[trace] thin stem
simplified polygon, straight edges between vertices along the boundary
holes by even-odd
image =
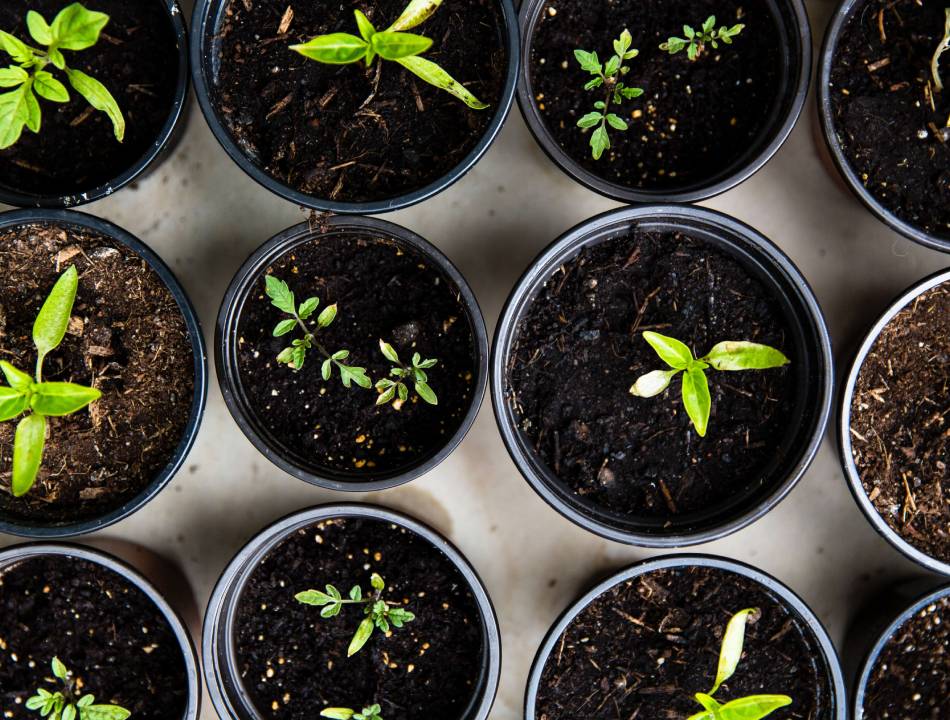
[[[294,313],[294,317],[296,322],[305,334],[306,339],[310,341],[326,359],[332,359],[332,356],[318,340],[315,333],[311,332],[304,322],[297,313]],[[334,363],[339,364],[335,359]]]
[[[43,365],[45,358],[45,354],[39,354],[37,358],[35,373],[36,380],[37,384],[42,383],[42,375]]]

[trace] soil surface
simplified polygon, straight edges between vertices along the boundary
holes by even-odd
[[[761,614],[747,626],[743,656],[735,674],[714,696],[722,703],[752,694],[783,694],[792,697],[794,703],[771,714],[769,720],[830,720],[832,716],[832,690],[817,640],[799,616],[785,606],[780,597],[752,580],[724,570],[690,567],[654,571],[615,586],[598,597],[574,619],[552,650],[543,671],[537,698],[536,720],[575,720],[579,718],[639,718],[681,720],[703,710],[694,699],[695,692],[708,692],[714,684],[722,637],[729,619],[744,608],[757,608]]]
[[[855,172],[874,197],[901,220],[936,236],[950,239],[950,129],[946,126],[950,113],[950,52],[944,54],[941,65],[943,83],[949,89],[936,93],[930,62],[944,34],[946,3],[911,0],[869,0],[859,4],[841,34],[831,72],[830,95],[833,110],[835,134]]]
[[[0,185],[22,192],[47,196],[76,195],[107,183],[131,167],[148,151],[169,118],[175,97],[179,64],[177,44],[164,0],[86,0],[87,9],[106,13],[111,17],[96,46],[82,51],[64,51],[68,66],[87,73],[103,83],[115,98],[126,120],[126,131],[123,143],[117,142],[111,122],[104,113],[93,110],[85,100],[69,86],[64,73],[50,66],[49,70],[69,88],[71,100],[63,105],[39,98],[42,114],[42,127],[39,135],[26,130],[16,145],[0,153]],[[25,18],[28,10],[38,10],[49,22],[73,0],[4,0],[0,5],[0,28],[36,47],[26,28]]]
[[[321,378],[322,355],[314,348],[299,373],[276,362],[277,354],[302,332],[274,339],[271,332],[286,316],[271,304],[261,276],[239,319],[238,367],[251,410],[275,443],[297,457],[299,463],[333,475],[346,474],[357,480],[395,474],[434,455],[456,433],[472,403],[477,371],[474,335],[466,309],[459,300],[458,287],[416,252],[376,236],[338,235],[320,236],[299,246],[270,266],[267,272],[287,282],[300,303],[315,295],[321,302],[320,309],[336,302],[339,312],[334,323],[317,334],[330,353],[346,348],[351,354],[346,364],[365,368],[374,382],[389,375],[392,365],[380,354],[379,339],[392,343],[403,362],[410,362],[414,351],[440,362],[426,373],[440,403],[433,407],[417,397],[409,383],[410,399],[398,409],[392,405],[376,407],[377,390],[343,386],[337,369],[329,382]],[[309,321],[314,328],[319,309]]]
[[[950,717],[950,598],[945,597],[926,607],[900,627],[884,647],[868,679],[863,707],[865,720],[940,720]]]
[[[222,60],[216,76],[215,105],[233,138],[251,160],[273,178],[311,196],[345,202],[360,202],[388,199],[420,189],[448,173],[477,145],[498,108],[507,70],[508,54],[503,39],[503,17],[498,0],[446,0],[434,16],[410,32],[433,38],[434,46],[423,55],[441,66],[491,108],[479,111],[421,80],[394,62],[377,62],[368,70],[364,62],[337,67],[312,61],[289,49],[290,45],[307,42],[315,36],[335,32],[358,33],[353,11],[360,8],[380,31],[396,20],[406,5],[406,0],[350,0],[344,2],[285,0],[229,0],[219,33],[216,54]]]
[[[509,365],[509,397],[520,423],[542,460],[563,483],[588,502],[613,512],[639,517],[666,518],[707,509],[761,483],[763,470],[781,454],[779,449],[794,424],[795,358],[785,319],[776,300],[737,261],[706,243],[677,234],[636,229],[586,249],[553,273],[523,317]],[[722,340],[743,340],[764,343],[782,350],[791,360],[791,367],[763,371],[707,373],[712,397],[712,413],[706,438],[697,436],[682,405],[679,375],[664,394],[648,399],[631,397],[628,389],[642,374],[666,367],[642,336],[647,329],[683,340],[700,357]]]
[[[397,525],[375,520],[343,518],[323,521],[293,535],[268,554],[249,578],[240,601],[235,628],[238,662],[244,684],[262,717],[286,720],[310,720],[325,706],[361,708],[377,702],[386,720],[417,720],[421,718],[460,719],[479,685],[484,638],[480,615],[469,585],[448,558],[426,540]],[[345,597],[357,583],[367,596],[372,572],[382,575],[387,585],[382,599],[400,603],[417,617],[386,636],[376,630],[366,645],[351,658],[346,658],[350,640],[364,616],[362,606],[346,605],[336,618],[322,619],[318,608],[300,604],[293,597],[300,592],[333,584]]]
[[[81,683],[81,693],[94,695],[97,703],[119,705],[130,711],[136,720],[176,720],[184,715],[188,700],[186,666],[177,639],[161,612],[147,596],[109,569],[82,560],[48,556],[18,563],[0,573],[0,703],[7,719],[36,720],[39,716],[25,708],[25,702],[41,687],[52,693],[64,689],[53,677],[49,665],[57,656]]]
[[[943,562],[950,563],[950,381],[950,283],[943,284],[921,295],[887,324],[869,352],[858,375],[851,407],[851,432],[852,454],[865,491],[889,526],[914,547]]]
[[[780,102],[782,60],[780,28],[765,2],[742,0],[618,0],[601,4],[572,0],[548,0],[534,35],[531,58],[534,99],[554,140],[575,162],[604,180],[624,187],[654,190],[675,189],[713,180],[745,157],[765,129],[772,109]],[[611,147],[599,161],[591,158],[590,133],[575,126],[579,118],[594,110],[594,103],[607,97],[602,89],[583,90],[591,75],[580,68],[573,54],[575,48],[597,53],[603,62],[613,55],[612,43],[626,27],[640,56],[626,62],[630,70],[624,81],[627,86],[643,88],[645,95],[610,107],[630,125],[627,131],[610,130]],[[718,51],[709,46],[695,63],[688,60],[685,50],[674,56],[658,48],[672,36],[682,37],[684,23],[698,28],[709,15],[717,16],[717,28],[743,22],[746,27],[731,46],[720,44]]]
[[[170,461],[181,440],[189,418],[194,390],[194,361],[185,321],[171,293],[145,261],[114,240],[72,226],[24,225],[0,233],[0,349],[3,359],[30,373],[37,359],[31,331],[35,317],[59,275],[74,263],[81,277],[69,329],[62,344],[45,358],[43,380],[72,382],[98,388],[104,396],[88,408],[64,418],[50,418],[47,444],[37,482],[27,497],[15,499],[9,492],[15,422],[0,423],[0,513],[13,521],[32,523],[74,522],[106,514],[138,495]]]

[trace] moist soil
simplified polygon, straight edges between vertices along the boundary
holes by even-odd
[[[944,283],[922,295],[888,322],[865,358],[856,383],[851,405],[851,437],[853,458],[864,489],[878,512],[898,535],[922,552],[943,562],[950,563],[950,485],[948,471],[950,463],[950,283]]]
[[[194,391],[194,361],[185,321],[172,295],[146,261],[114,240],[76,227],[35,224],[0,231],[0,355],[15,366],[32,373],[37,358],[31,332],[35,317],[60,274],[74,264],[81,276],[69,328],[62,344],[45,358],[43,380],[71,382],[98,388],[104,396],[87,409],[63,418],[51,418],[43,461],[36,484],[27,496],[17,499],[9,493],[15,422],[0,423],[0,514],[17,523],[71,523],[107,514],[140,494],[168,464],[181,441],[189,419]]]
[[[456,433],[472,404],[477,371],[474,335],[466,308],[460,303],[458,287],[415,251],[378,236],[322,235],[297,247],[270,266],[268,273],[286,281],[300,302],[314,295],[321,300],[320,309],[337,303],[338,317],[330,327],[319,331],[318,338],[331,353],[347,348],[351,354],[346,364],[366,368],[373,382],[389,376],[392,365],[380,354],[379,339],[392,343],[402,361],[410,363],[413,353],[440,361],[426,373],[440,404],[432,406],[417,397],[409,383],[410,399],[398,409],[394,405],[376,406],[377,390],[343,386],[337,370],[328,382],[321,377],[322,356],[314,348],[299,373],[275,361],[277,356],[300,332],[274,339],[271,331],[285,317],[266,297],[264,276],[257,280],[239,321],[238,365],[243,389],[256,420],[274,443],[307,467],[336,476],[343,475],[358,481],[396,474],[433,456]],[[319,309],[309,323],[314,328]]]
[[[7,719],[34,720],[39,716],[25,707],[26,700],[40,687],[54,693],[63,689],[50,670],[51,659],[58,656],[81,685],[82,694],[93,694],[97,704],[117,704],[129,710],[137,720],[175,720],[183,717],[189,700],[185,661],[177,639],[161,612],[147,596],[116,573],[93,563],[60,556],[45,556],[15,563],[0,575],[0,703]]]
[[[215,53],[221,62],[215,79],[214,104],[231,136],[249,158],[274,179],[308,195],[344,202],[365,202],[396,197],[420,189],[447,174],[479,143],[501,101],[508,61],[502,12],[498,0],[446,0],[435,15],[411,32],[433,38],[434,46],[423,55],[441,66],[491,108],[479,111],[421,80],[394,62],[377,62],[368,70],[364,62],[342,66],[325,65],[308,59],[289,49],[290,45],[304,43],[318,35],[337,32],[357,33],[354,10],[361,9],[379,30],[395,21],[407,4],[405,0],[330,2],[326,0],[229,0],[216,40]]]
[[[904,221],[928,233],[950,239],[950,91],[936,92],[930,62],[944,34],[946,3],[911,0],[870,0],[858,4],[840,37],[831,72],[830,94],[835,136],[861,182],[886,209]],[[950,53],[944,53],[941,66],[944,84],[950,86]]]
[[[831,720],[834,700],[818,642],[802,620],[784,604],[779,596],[758,583],[726,570],[692,567],[653,571],[619,584],[599,596],[574,619],[556,643],[543,669],[537,696],[536,720],[573,720],[577,718],[640,718],[682,720],[703,710],[693,697],[698,692],[708,693],[714,683],[723,634],[730,617],[745,608],[756,608],[761,612],[747,627],[742,659],[734,676],[715,694],[720,703],[754,694],[786,694],[794,703],[771,714],[769,720]]]
[[[921,610],[898,629],[883,648],[868,679],[863,704],[863,717],[867,720],[939,720],[950,717],[950,598],[946,596]]]
[[[238,667],[245,687],[262,717],[286,720],[310,720],[325,706],[361,708],[377,702],[386,720],[415,720],[428,717],[451,720],[462,717],[479,685],[484,639],[479,611],[466,580],[446,556],[426,540],[397,525],[376,520],[343,518],[325,520],[290,536],[267,555],[246,582],[237,612],[235,632]],[[385,635],[377,630],[359,652],[347,659],[349,642],[364,616],[361,606],[346,605],[336,618],[321,619],[320,608],[299,604],[293,597],[301,591],[334,585],[346,596],[357,583],[367,596],[372,572],[382,575],[387,585],[382,599],[403,604],[416,619]]]
[[[666,519],[712,507],[760,484],[765,467],[781,459],[783,441],[794,424],[795,375],[784,368],[763,371],[708,373],[713,409],[706,438],[697,436],[682,405],[679,375],[663,395],[647,399],[631,397],[628,390],[640,375],[666,367],[642,336],[647,329],[685,341],[699,358],[722,340],[749,340],[781,349],[795,366],[790,333],[777,301],[734,259],[704,242],[669,232],[635,229],[583,250],[551,276],[524,315],[508,365],[509,397],[521,425],[544,464],[568,487],[587,502],[612,512],[641,518]]]
[[[743,159],[765,128],[773,109],[780,102],[783,40],[767,2],[743,0],[622,0],[594,3],[571,0],[549,0],[542,11],[533,39],[531,62],[533,98],[555,143],[572,159],[594,175],[619,186],[655,190],[674,189],[712,180]],[[591,157],[590,132],[576,127],[579,118],[594,110],[594,103],[607,97],[602,89],[583,90],[591,75],[580,68],[572,52],[577,48],[597,53],[603,62],[613,54],[612,43],[626,27],[641,54],[625,64],[631,69],[624,82],[627,86],[643,88],[644,96],[610,107],[630,125],[626,132],[610,130],[611,147],[597,162]],[[698,28],[710,14],[717,17],[717,28],[743,22],[746,27],[731,46],[708,47],[696,62],[689,61],[684,50],[673,57],[658,47],[672,36],[682,37],[684,23]]]
[[[91,0],[85,3],[87,9],[107,13],[111,17],[96,46],[83,51],[64,51],[68,66],[87,73],[103,83],[114,97],[125,117],[127,125],[124,142],[118,143],[111,122],[104,113],[92,110],[88,103],[68,85],[64,73],[50,66],[49,70],[69,88],[71,100],[63,105],[40,99],[42,126],[39,135],[26,130],[16,145],[0,153],[0,185],[19,192],[47,196],[74,196],[107,183],[128,170],[149,150],[169,118],[176,93],[179,64],[177,42],[164,0]],[[28,10],[38,10],[49,22],[73,0],[4,0],[0,5],[0,28],[35,46],[27,29],[25,19]]]

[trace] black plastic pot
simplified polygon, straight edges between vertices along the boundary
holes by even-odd
[[[900,295],[874,324],[865,337],[856,353],[841,389],[838,411],[837,434],[839,457],[852,494],[860,508],[877,532],[889,543],[908,558],[934,572],[950,576],[950,565],[926,554],[917,549],[892,529],[874,507],[863,487],[861,479],[853,458],[850,428],[851,424],[851,407],[856,383],[865,359],[885,326],[902,310],[923,293],[950,280],[950,268],[932,275],[916,284]]]
[[[168,19],[176,39],[178,58],[177,85],[174,100],[167,119],[160,132],[148,149],[137,161],[118,176],[97,187],[77,187],[70,195],[39,195],[21,192],[15,188],[0,186],[0,203],[19,207],[60,208],[76,207],[108,197],[155,167],[170,154],[171,150],[180,138],[184,126],[179,124],[187,106],[190,74],[187,30],[178,0],[156,0],[167,6]]]
[[[689,203],[701,201],[722,193],[745,181],[765,165],[778,151],[787,139],[797,122],[805,102],[811,77],[812,45],[809,20],[802,0],[766,0],[784,35],[781,95],[774,107],[763,109],[763,114],[768,114],[768,123],[743,156],[713,177],[676,188],[657,190],[627,187],[610,182],[588,171],[562,149],[550,133],[537,107],[532,81],[532,57],[534,32],[547,0],[524,0],[520,12],[521,42],[521,67],[518,80],[518,104],[531,133],[545,153],[569,176],[577,182],[609,198],[626,203]]]
[[[481,662],[482,670],[479,685],[466,712],[459,717],[445,720],[487,720],[493,704],[499,681],[501,665],[501,644],[499,628],[492,603],[477,573],[457,549],[437,532],[410,517],[371,505],[341,504],[320,506],[285,517],[256,535],[235,557],[224,571],[213,592],[205,616],[202,647],[203,663],[208,692],[218,716],[235,720],[264,720],[255,710],[242,681],[242,672],[237,662],[234,644],[236,613],[244,586],[252,573],[267,554],[283,540],[297,531],[329,518],[354,517],[380,520],[400,526],[430,542],[452,562],[468,583],[480,611],[483,641]]]
[[[786,606],[811,633],[812,638],[821,651],[821,656],[814,658],[815,664],[825,676],[829,685],[833,690],[828,714],[821,717],[831,720],[847,720],[848,716],[846,691],[842,671],[833,643],[819,620],[806,604],[789,588],[771,576],[749,565],[720,557],[705,555],[671,555],[637,563],[599,583],[564,611],[548,632],[536,655],[528,681],[525,702],[525,720],[537,719],[536,699],[545,665],[552,652],[556,651],[558,640],[567,628],[583,610],[601,595],[617,585],[658,570],[691,566],[717,569],[737,574],[758,583],[779,597]]]
[[[273,178],[251,160],[233,139],[217,110],[214,96],[218,64],[218,30],[223,21],[227,4],[224,0],[198,0],[192,17],[191,48],[193,80],[198,100],[212,133],[229,156],[251,178],[273,193],[302,206],[323,211],[344,214],[380,214],[408,207],[424,201],[445,190],[463,177],[482,157],[497,137],[510,111],[513,101],[520,55],[516,12],[511,0],[497,0],[504,17],[508,58],[508,68],[503,92],[490,124],[478,144],[457,166],[444,176],[422,188],[399,196],[366,202],[340,202],[327,198],[313,197]]]
[[[29,224],[51,224],[77,227],[109,237],[143,258],[163,282],[175,300],[182,315],[189,334],[194,361],[194,394],[187,426],[174,454],[165,467],[140,494],[120,507],[102,516],[89,520],[55,525],[43,524],[32,525],[0,515],[0,532],[36,539],[52,539],[72,537],[94,532],[109,526],[136,512],[163,490],[183,464],[196,438],[206,404],[208,376],[206,349],[198,317],[187,295],[171,270],[154,251],[129,232],[107,221],[87,214],[66,210],[15,210],[0,214],[0,229]]]
[[[646,547],[679,547],[711,541],[736,531],[762,517],[790,492],[809,466],[819,449],[832,405],[833,365],[831,342],[820,307],[804,276],[784,253],[756,230],[729,216],[703,208],[670,205],[619,209],[601,214],[569,230],[539,255],[515,286],[502,313],[495,335],[491,368],[492,398],[496,420],[507,448],[518,469],[536,492],[563,516],[586,529],[611,540]],[[521,320],[548,278],[559,266],[577,256],[582,249],[628,232],[632,225],[656,231],[677,231],[704,241],[736,259],[777,298],[793,331],[792,343],[798,369],[795,416],[788,422],[789,433],[756,486],[727,503],[669,521],[639,519],[606,511],[575,494],[539,458],[517,420],[509,399],[507,366]]]
[[[0,552],[0,575],[7,568],[27,560],[44,556],[61,556],[93,563],[115,573],[146,596],[158,609],[168,624],[177,640],[183,659],[188,680],[188,700],[186,710],[180,718],[168,718],[168,720],[198,720],[201,703],[201,686],[197,653],[192,639],[180,617],[155,587],[148,580],[126,563],[107,553],[73,544],[26,543],[12,546]]]
[[[823,136],[838,173],[851,191],[869,211],[893,230],[913,241],[930,248],[950,253],[950,238],[929,234],[901,219],[881,204],[866,187],[851,165],[840,144],[835,126],[831,98],[831,74],[840,36],[855,10],[863,4],[866,0],[842,0],[830,21],[821,51],[817,76],[818,86],[817,91],[818,111]]]
[[[305,222],[287,229],[270,239],[249,258],[237,273],[224,297],[217,320],[215,342],[215,356],[218,380],[228,409],[245,435],[266,458],[286,472],[302,480],[325,489],[356,492],[369,492],[388,489],[408,482],[434,469],[457,447],[474,423],[487,386],[489,346],[487,332],[482,314],[474,295],[466,280],[448,258],[422,237],[396,224],[375,218],[335,216],[326,221],[328,235],[378,235],[420,254],[459,289],[459,299],[467,311],[476,351],[476,378],[471,405],[457,431],[441,448],[407,469],[372,476],[356,472],[333,472],[316,466],[308,459],[284,446],[282,442],[266,429],[256,416],[243,388],[238,365],[238,329],[243,309],[256,283],[269,265],[298,246],[308,242],[321,233]]]

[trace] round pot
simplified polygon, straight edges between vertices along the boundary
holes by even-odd
[[[950,253],[950,238],[930,234],[899,218],[872,195],[851,165],[838,139],[831,99],[831,75],[840,37],[853,13],[866,0],[842,0],[832,17],[826,32],[821,50],[817,77],[818,85],[817,90],[818,112],[823,136],[838,174],[857,199],[875,216],[893,230],[913,241],[930,248]]]
[[[783,67],[781,93],[774,107],[769,110],[769,122],[744,155],[713,177],[674,188],[655,190],[626,187],[606,180],[586,169],[560,147],[549,131],[536,103],[532,79],[532,58],[534,34],[547,0],[524,0],[520,12],[521,42],[521,68],[519,73],[517,100],[523,116],[532,134],[542,149],[561,170],[581,185],[614,200],[626,203],[693,203],[716,196],[742,183],[764,166],[781,148],[796,124],[803,108],[811,77],[812,49],[810,25],[802,0],[767,0],[772,12],[778,20],[783,38]]]
[[[169,718],[169,720],[197,720],[201,703],[201,683],[199,679],[198,655],[191,637],[180,617],[155,587],[135,569],[108,553],[73,544],[26,543],[12,546],[0,552],[0,571],[27,560],[43,556],[63,556],[81,560],[98,565],[116,574],[147,597],[158,609],[174,635],[182,655],[188,680],[188,697],[186,710],[180,718]]]
[[[465,279],[446,256],[420,236],[396,224],[375,218],[334,216],[327,219],[325,229],[314,229],[306,222],[289,228],[270,239],[248,259],[237,273],[224,297],[217,320],[215,342],[215,356],[218,379],[227,407],[244,434],[266,458],[286,472],[304,481],[325,489],[356,492],[368,492],[388,489],[408,482],[434,469],[457,447],[474,423],[487,385],[488,365],[488,339],[483,317],[474,295]],[[456,285],[472,329],[477,369],[472,402],[459,428],[440,449],[406,469],[373,475],[337,472],[315,466],[305,458],[287,448],[264,427],[251,406],[242,383],[238,363],[238,332],[241,315],[257,281],[272,262],[318,235],[368,234],[389,239],[422,255],[428,263]]]
[[[544,668],[552,652],[557,652],[558,640],[575,619],[597,598],[617,585],[658,570],[691,567],[712,568],[734,573],[757,583],[778,597],[810,633],[814,642],[820,648],[821,656],[813,658],[832,690],[828,717],[837,720],[848,720],[847,698],[842,671],[833,643],[819,620],[807,605],[789,588],[771,576],[749,565],[720,557],[705,555],[671,555],[637,563],[598,584],[563,612],[548,632],[535,657],[527,684],[525,703],[525,720],[535,720],[537,697]]]
[[[346,214],[380,214],[408,207],[424,201],[442,192],[463,177],[482,157],[497,137],[512,106],[517,78],[519,55],[517,15],[511,0],[498,0],[504,19],[508,59],[507,75],[501,97],[490,124],[479,142],[457,166],[444,176],[422,188],[394,197],[364,202],[345,202],[309,195],[273,178],[256,164],[232,137],[220,115],[215,102],[215,89],[218,66],[218,29],[224,20],[226,3],[221,0],[197,0],[191,24],[191,53],[193,80],[199,105],[214,136],[230,157],[247,175],[271,192],[300,206],[328,212]]]
[[[0,186],[0,203],[21,207],[54,208],[66,208],[84,205],[109,196],[154,169],[167,157],[180,138],[184,128],[180,122],[187,106],[190,77],[187,30],[178,0],[154,0],[166,6],[168,21],[175,36],[178,58],[178,64],[175,95],[168,117],[157,136],[142,156],[133,164],[116,177],[97,187],[78,187],[69,195],[52,195],[25,193],[11,187]]]
[[[717,540],[761,518],[789,493],[808,468],[820,446],[832,404],[833,364],[831,342],[821,309],[805,278],[786,255],[756,230],[735,219],[712,210],[686,206],[650,206],[609,211],[580,224],[557,239],[531,264],[508,298],[496,330],[491,369],[492,398],[496,420],[506,446],[519,471],[538,494],[564,517],[592,532],[615,541],[647,547],[678,547]],[[633,226],[661,231],[677,231],[701,240],[733,257],[776,297],[793,332],[792,343],[799,366],[796,417],[773,465],[767,468],[757,486],[729,503],[689,515],[684,514],[675,521],[639,520],[605,510],[579,497],[542,462],[520,425],[509,399],[508,363],[523,317],[552,273],[584,249],[626,232]]]
[[[457,720],[487,720],[493,704],[500,676],[501,660],[501,645],[499,628],[491,601],[477,573],[457,549],[437,532],[410,517],[371,505],[340,504],[320,506],[285,517],[256,535],[232,560],[220,578],[212,594],[205,616],[202,647],[202,658],[208,691],[216,712],[222,717],[237,720],[263,720],[255,710],[241,679],[242,673],[237,661],[234,637],[237,607],[244,587],[252,572],[269,552],[286,538],[301,529],[330,518],[345,517],[377,519],[400,526],[428,541],[451,561],[468,583],[480,611],[483,639],[480,686],[466,712]]]
[[[950,280],[950,270],[943,270],[921,281],[900,295],[874,324],[857,350],[841,389],[838,411],[837,438],[839,457],[851,492],[860,508],[876,531],[889,543],[908,558],[934,572],[950,576],[950,565],[926,554],[912,545],[891,528],[876,509],[864,489],[859,472],[854,461],[851,437],[851,407],[857,381],[864,362],[885,326],[902,310],[915,300],[921,294]]]
[[[171,270],[155,252],[129,232],[107,221],[87,214],[66,210],[15,210],[0,214],[0,229],[35,223],[44,223],[77,227],[109,237],[140,256],[159,277],[175,300],[182,315],[190,338],[194,362],[194,392],[188,422],[175,452],[161,472],[134,498],[115,510],[94,519],[62,524],[27,524],[20,520],[0,516],[0,532],[36,539],[54,539],[72,537],[95,532],[122,520],[139,510],[163,490],[183,464],[196,438],[206,404],[208,376],[206,350],[198,317],[187,295]]]

